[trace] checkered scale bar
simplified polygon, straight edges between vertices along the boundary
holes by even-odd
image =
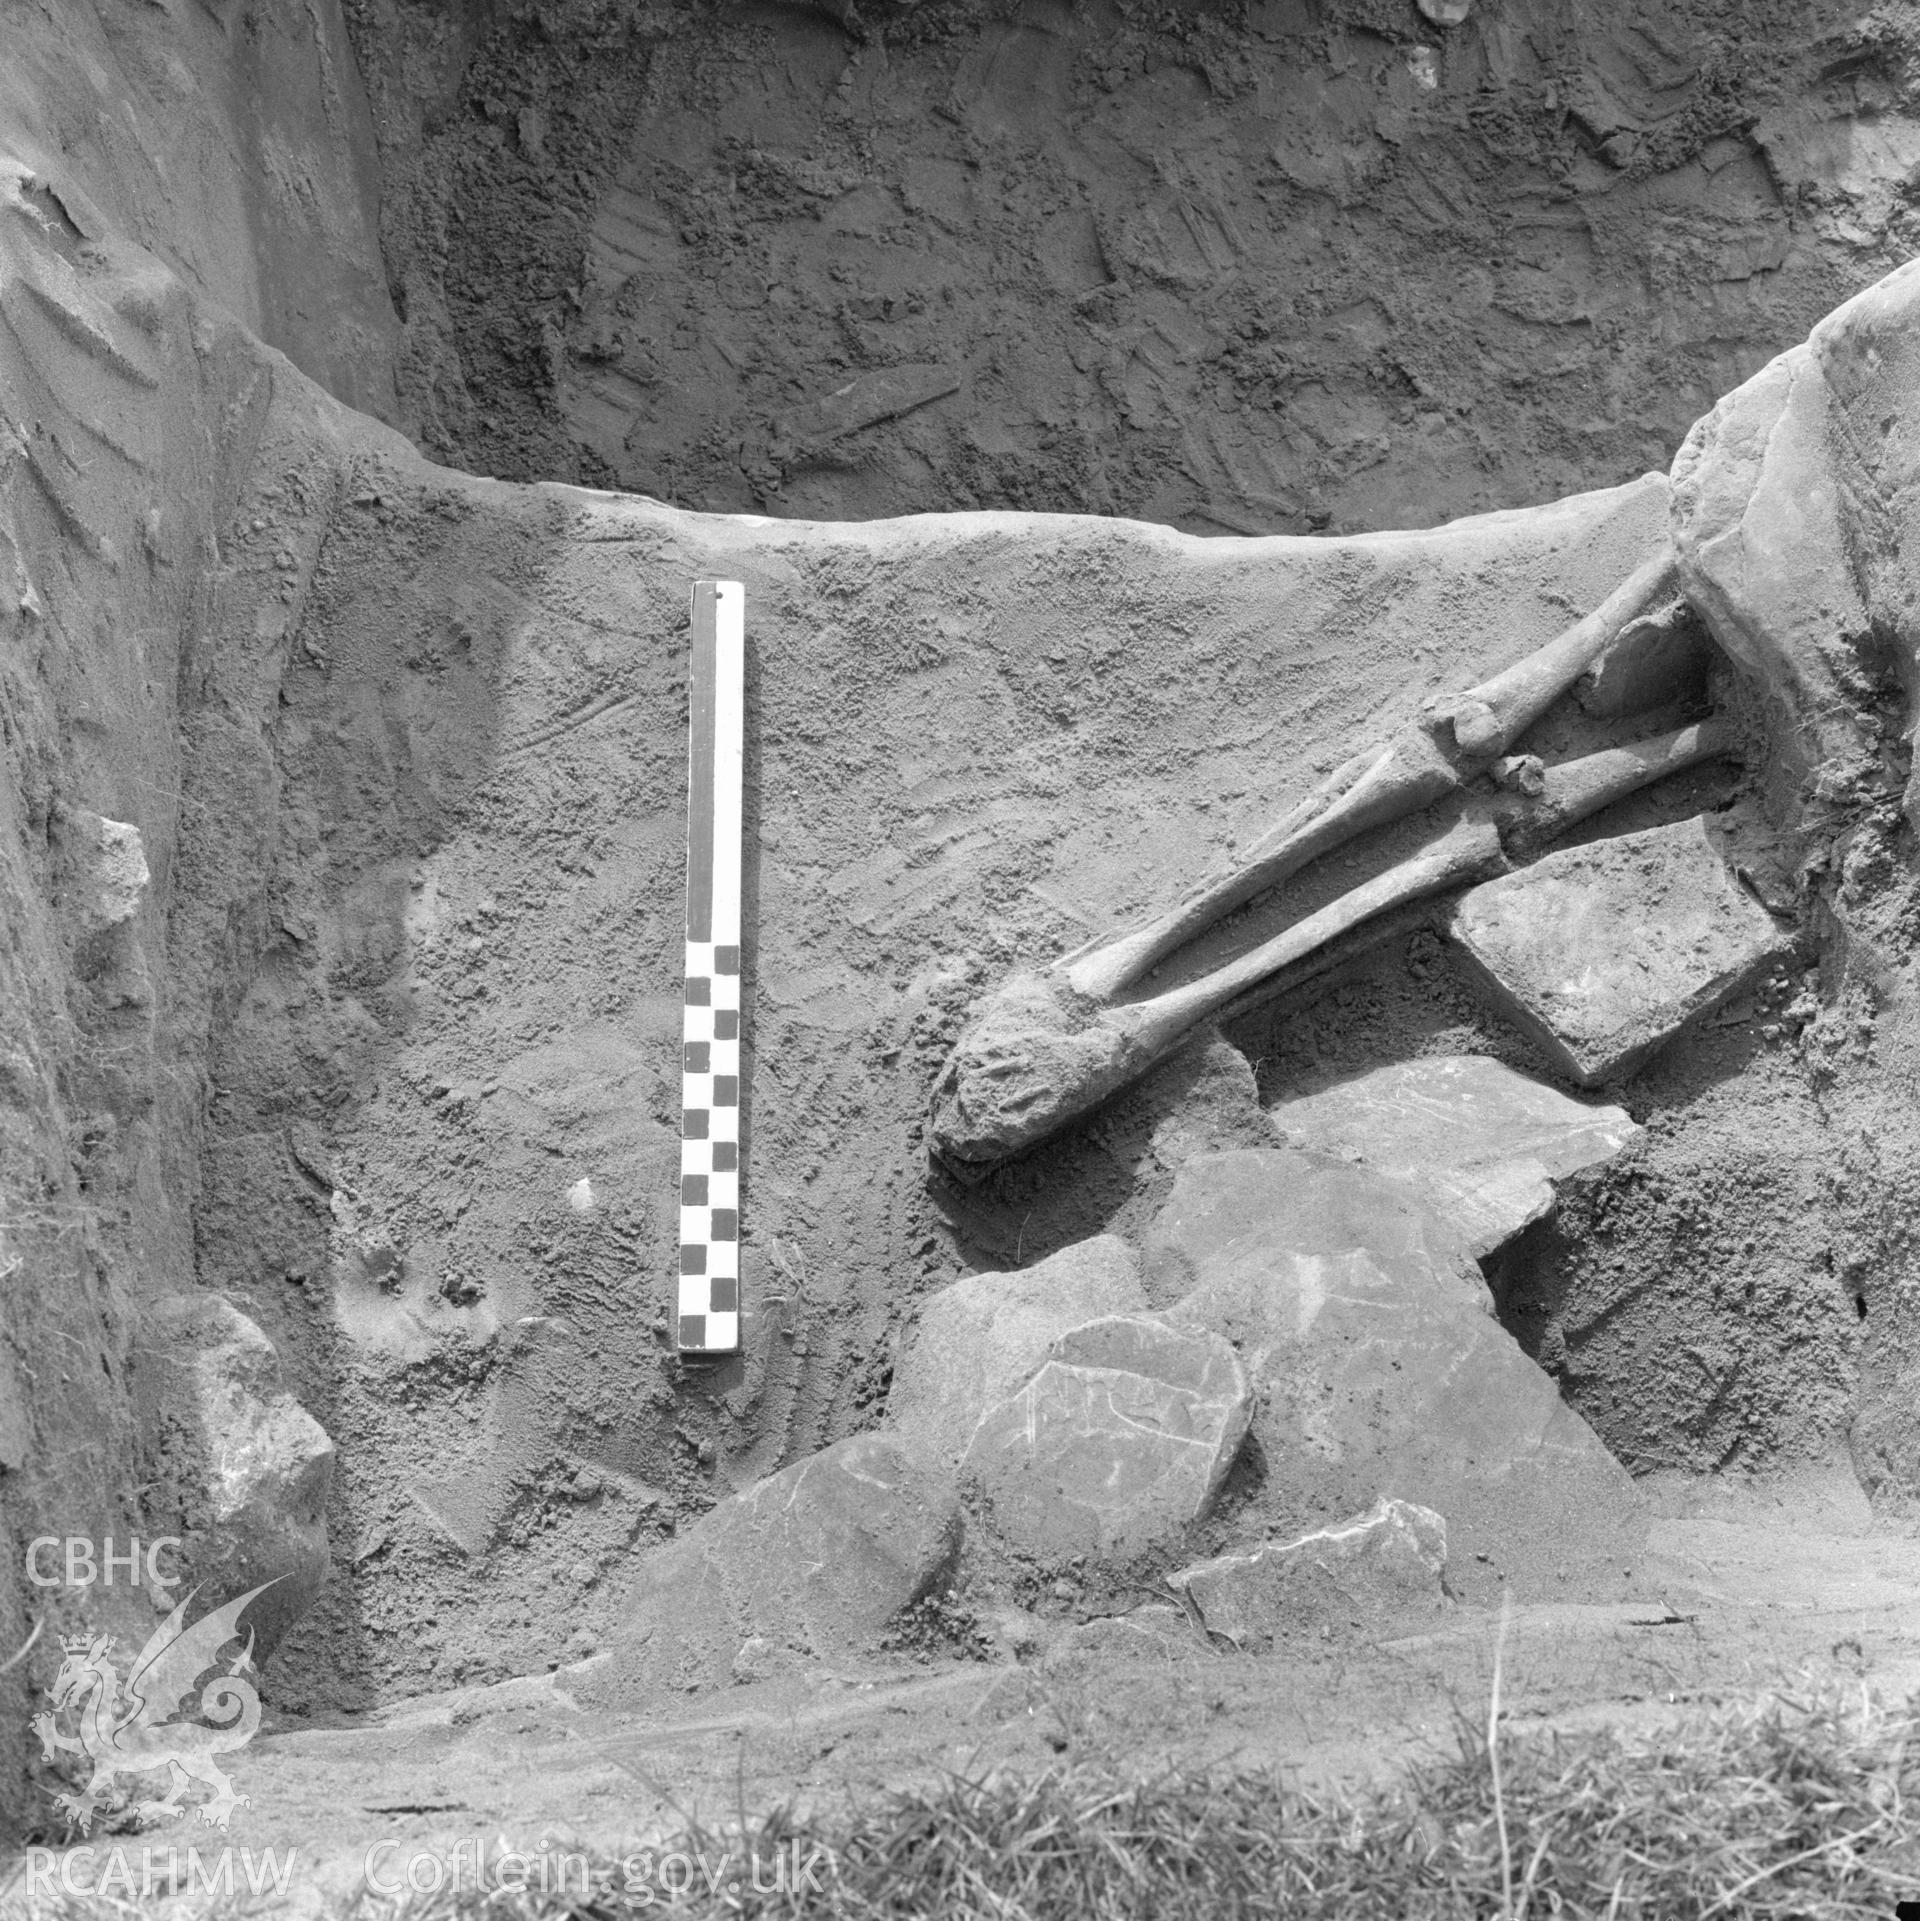
[[[690,675],[689,796],[677,1346],[683,1354],[726,1354],[740,1347],[741,826],[744,702],[744,589],[737,581],[699,581],[694,586]]]

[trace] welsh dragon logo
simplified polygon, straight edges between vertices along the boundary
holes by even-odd
[[[218,1755],[246,1746],[260,1726],[260,1700],[251,1680],[253,1635],[199,1694],[195,1718],[170,1719],[207,1670],[218,1666],[223,1648],[240,1638],[239,1619],[249,1604],[275,1582],[265,1583],[191,1624],[183,1624],[197,1588],[179,1603],[142,1648],[124,1682],[108,1657],[113,1641],[106,1635],[65,1639],[65,1658],[52,1687],[53,1709],[33,1718],[46,1758],[62,1753],[84,1753],[94,1770],[82,1790],[55,1796],[70,1825],[86,1833],[117,1776],[170,1769],[172,1786],[166,1796],[137,1804],[141,1817],[164,1818],[182,1814],[181,1798],[196,1781],[213,1791],[197,1810],[205,1823],[225,1829],[236,1806],[247,1806],[217,1762]],[[77,1717],[77,1733],[61,1732],[57,1718],[71,1707]]]

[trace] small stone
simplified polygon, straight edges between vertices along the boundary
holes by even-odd
[[[138,826],[96,817],[90,824],[96,837],[92,877],[95,890],[91,917],[95,925],[102,928],[130,919],[136,914],[151,879]]]
[[[151,880],[139,827],[81,809],[59,815],[55,842],[59,897],[74,938],[74,968],[108,1007],[145,1008],[152,1005],[153,991],[140,938],[140,913]]]
[[[589,1177],[583,1177],[568,1190],[567,1199],[569,1207],[578,1214],[589,1214],[596,1206],[596,1196]]]
[[[1418,12],[1433,25],[1450,28],[1464,24],[1471,14],[1471,0],[1416,0]]]
[[[743,1642],[731,1663],[730,1678],[737,1684],[743,1685],[769,1678],[780,1671],[782,1664],[779,1651],[774,1644],[764,1636],[754,1635]]]
[[[1544,794],[1546,784],[1544,763],[1539,756],[1530,754],[1503,757],[1495,761],[1489,770],[1497,785],[1506,790],[1532,797]]]
[[[977,1618],[979,1630],[1000,1657],[1018,1664],[1027,1664],[1043,1655],[1059,1634],[1059,1626],[1023,1608],[1004,1605],[985,1609]]]
[[[1790,949],[1790,938],[1734,878],[1703,818],[1697,818],[1567,849],[1469,891],[1453,909],[1448,929],[1466,965],[1499,1012],[1526,1031],[1562,1071],[1583,1087],[1629,1074],[1693,1020],[1717,1007]]]
[[[1051,1356],[1018,1393],[986,1412],[975,1431],[962,1467],[988,1504],[996,1529],[1014,1548],[1056,1566],[1081,1553],[1121,1561],[1180,1535],[1207,1512],[1244,1438],[1252,1411],[1246,1377],[1232,1348],[1216,1335],[1118,1315],[1077,1327],[1055,1343]]]
[[[1433,1608],[1445,1601],[1446,1525],[1439,1513],[1403,1500],[1382,1499],[1367,1513],[1283,1544],[1270,1543],[1218,1557],[1170,1576],[1168,1583],[1191,1599],[1207,1629],[1246,1651],[1265,1649],[1288,1632],[1382,1622],[1418,1608]]]

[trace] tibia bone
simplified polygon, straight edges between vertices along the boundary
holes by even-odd
[[[1074,993],[1098,1003],[1113,1000],[1158,962],[1224,916],[1364,831],[1416,813],[1456,789],[1507,746],[1587,669],[1624,626],[1672,591],[1676,562],[1670,549],[1661,549],[1596,609],[1537,652],[1467,693],[1434,706],[1420,723],[1402,730],[1380,748],[1356,757],[1252,847],[1234,870],[1204,882],[1176,906],[1135,931],[1090,945],[1055,965]]]
[[[1664,547],[1616,588],[1601,605],[1544,647],[1475,688],[1429,710],[1434,720],[1451,724],[1453,740],[1461,754],[1478,762],[1501,754],[1588,668],[1626,625],[1673,593],[1677,583],[1677,558],[1671,547]]]
[[[1267,977],[1389,909],[1504,871],[1507,865],[1496,826],[1489,820],[1468,818],[1422,851],[1200,980],[1137,1003],[1100,1008],[1083,1026],[1075,1021],[1085,1006],[1060,977],[1019,976],[994,994],[961,1040],[934,1090],[929,1137],[936,1152],[954,1171],[981,1170],[1044,1139],[1147,1071],[1202,1022]]]
[[[1497,804],[1495,811],[1510,853],[1527,856],[1547,846],[1574,824],[1619,799],[1666,776],[1740,750],[1738,727],[1725,717],[1716,717],[1671,733],[1542,769],[1542,789]]]
[[[1237,869],[1203,884],[1177,906],[1137,931],[1087,951],[1063,965],[1074,992],[1097,1001],[1110,1000],[1170,953],[1238,907],[1360,833],[1417,812],[1460,786],[1463,777],[1423,730],[1408,727],[1373,755],[1348,763],[1341,771],[1346,784],[1297,810],[1255,845]]]

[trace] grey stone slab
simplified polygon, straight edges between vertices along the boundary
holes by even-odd
[[[331,1567],[325,1514],[336,1452],[330,1438],[285,1386],[278,1354],[261,1329],[217,1293],[165,1297],[150,1310],[143,1327],[142,1373],[145,1425],[157,1438],[147,1499],[155,1521],[183,1536],[180,1557],[186,1579],[216,1601],[228,1601],[264,1583],[274,1583],[249,1608],[243,1622],[263,1660],[318,1597]]]
[[[1290,1632],[1316,1628],[1378,1625],[1445,1604],[1446,1526],[1442,1515],[1404,1500],[1383,1499],[1366,1513],[1286,1542],[1270,1542],[1210,1559],[1169,1577],[1171,1584],[1192,1602],[1206,1628],[1244,1650],[1259,1651]]]
[[[1082,1555],[1120,1562],[1181,1535],[1207,1512],[1247,1431],[1251,1406],[1246,1376],[1230,1344],[1213,1334],[1132,1315],[1094,1320],[1060,1338],[1047,1361],[1017,1393],[988,1411],[974,1431],[961,1471],[983,1500],[999,1538],[1016,1551],[1044,1564],[1060,1564]]]
[[[1482,1307],[1483,1294],[1435,1252],[1459,1245],[1394,1180],[1297,1149],[1200,1155],[1183,1169],[1148,1238],[1148,1262],[1193,1276],[1190,1288],[1161,1318],[1232,1340],[1255,1387],[1254,1438],[1265,1470],[1248,1518],[1288,1532],[1357,1512],[1384,1495],[1445,1514],[1457,1554],[1487,1554],[1491,1565],[1556,1582],[1560,1569],[1616,1563],[1644,1536],[1644,1517],[1630,1477],[1534,1362]]]
[[[1557,1179],[1606,1163],[1643,1131],[1621,1107],[1579,1102],[1486,1056],[1442,1056],[1387,1065],[1313,1094],[1281,1102],[1270,1113],[1281,1140],[1371,1168],[1409,1185],[1461,1234],[1473,1256],[1484,1257],[1553,1209]]]
[[[970,1275],[929,1296],[895,1366],[887,1407],[888,1427],[910,1433],[932,1453],[957,1463],[986,1409],[1014,1395],[1046,1360],[1055,1340],[1086,1321],[1145,1308],[1138,1256],[1122,1239],[1108,1235],[1071,1245],[1026,1269]]]
[[[1448,927],[1459,954],[1498,1010],[1535,1039],[1555,1065],[1585,1087],[1630,1073],[1694,1019],[1724,1002],[1761,968],[1790,950],[1790,936],[1732,875],[1703,817],[1571,848],[1471,890],[1455,905]]]
[[[1204,1280],[1223,1300],[1243,1290],[1251,1299],[1270,1287],[1279,1261],[1304,1289],[1298,1311],[1317,1290],[1351,1281],[1367,1289],[1407,1284],[1435,1290],[1489,1315],[1493,1302],[1465,1235],[1408,1183],[1324,1153],[1289,1148],[1233,1150],[1197,1156],[1178,1172],[1167,1202],[1149,1227],[1142,1244],[1149,1296],[1157,1309],[1185,1300]],[[1251,1324],[1229,1320],[1219,1330],[1240,1345],[1266,1321],[1264,1306]]]
[[[619,1700],[725,1682],[740,1668],[759,1675],[851,1658],[871,1646],[898,1613],[929,1592],[952,1569],[961,1541],[961,1518],[950,1476],[895,1437],[870,1432],[842,1441],[721,1503],[645,1560],[607,1654],[581,1684],[594,1699]]]

